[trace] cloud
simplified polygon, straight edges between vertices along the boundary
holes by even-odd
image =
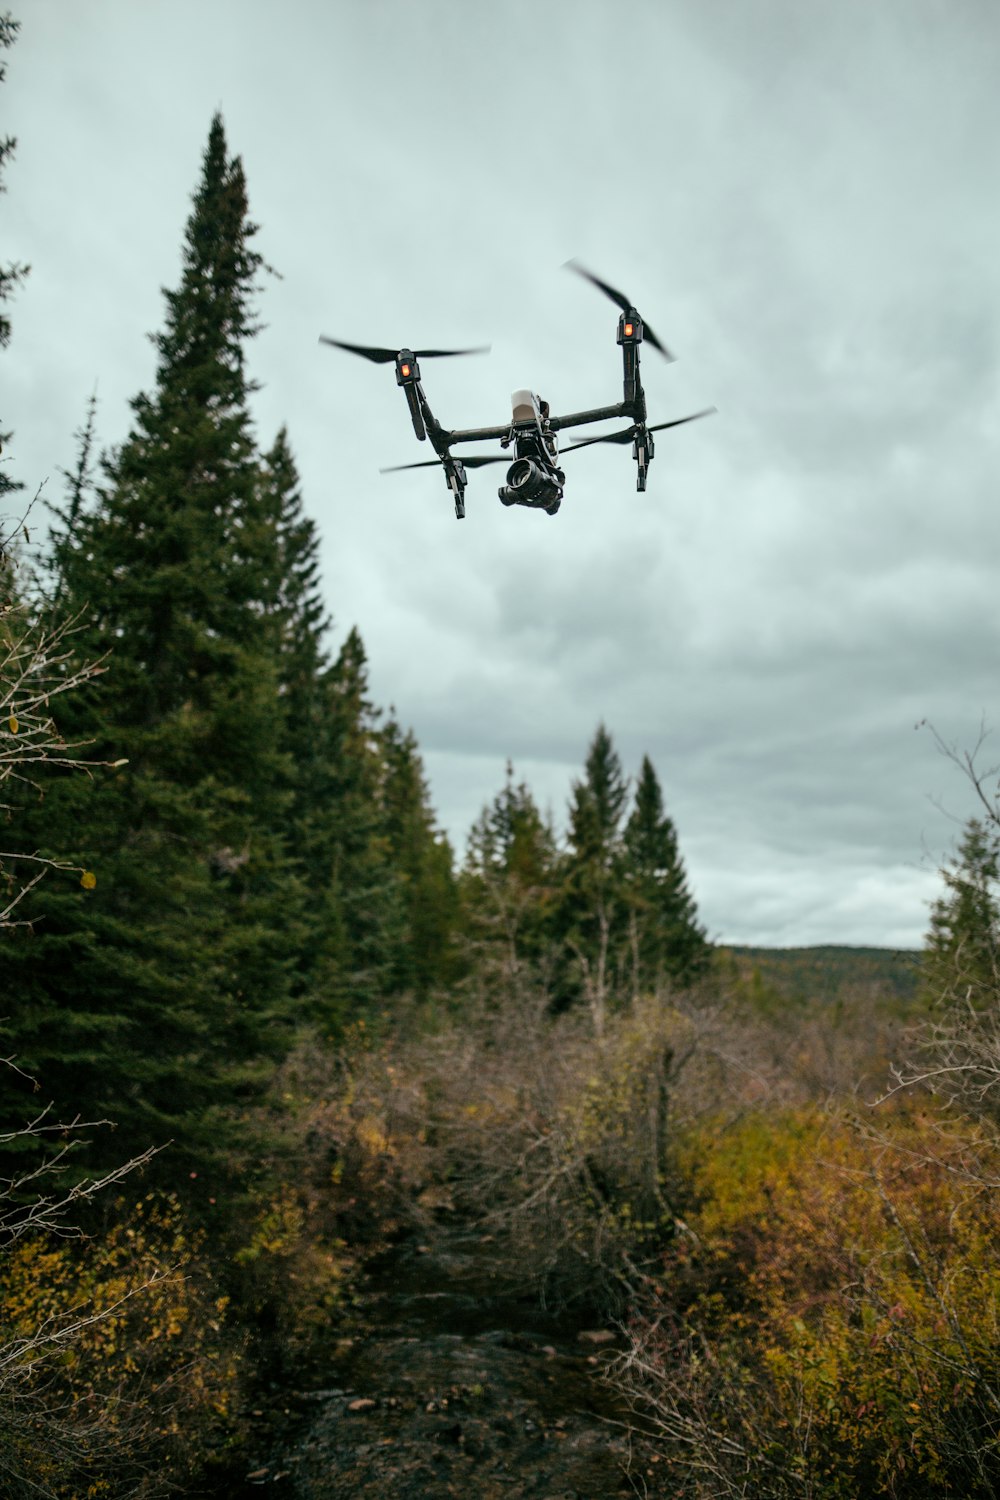
[[[1000,219],[993,189],[1000,21],[913,0],[812,10],[781,0],[750,7],[641,2],[629,12],[636,48],[616,46],[618,12],[605,0],[564,7],[378,3],[327,8],[290,0],[278,28],[259,0],[89,5],[85,14],[39,0],[10,56],[4,100],[21,143],[6,177],[9,253],[35,263],[31,281],[12,306],[16,376],[5,412],[19,473],[31,483],[72,461],[72,435],[96,379],[106,442],[128,431],[128,400],[154,376],[146,332],[161,325],[160,286],[175,281],[184,219],[211,116],[221,105],[232,148],[244,157],[261,250],[283,275],[262,288],[263,331],[251,352],[261,442],[287,421],[309,505],[321,527],[327,591],[340,634],[357,622],[369,649],[375,694],[418,731],[442,820],[460,846],[469,821],[499,786],[508,754],[559,819],[597,720],[606,721],[632,771],[647,751],[658,766],[711,930],[744,941],[920,942],[933,866],[955,831],[926,799],[946,796],[959,818],[970,806],[956,777],[912,725],[925,716],[966,744],[996,700],[1000,431]],[[317,344],[318,333],[383,343],[494,343],[491,358],[427,365],[427,395],[448,426],[504,422],[512,389],[530,383],[563,412],[617,399],[622,385],[613,308],[560,265],[572,254],[626,289],[680,359],[668,366],[647,347],[642,366],[653,421],[716,405],[718,416],[660,436],[647,494],[636,495],[629,451],[600,447],[567,457],[568,496],[557,519],[499,507],[496,469],[474,473],[461,526],[437,472],[379,477],[379,466],[421,458],[392,375]]]

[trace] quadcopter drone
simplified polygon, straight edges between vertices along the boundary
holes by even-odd
[[[572,260],[566,264],[598,288],[621,308],[616,341],[623,351],[624,400],[620,403],[562,416],[552,416],[548,403],[527,388],[512,393],[512,421],[505,426],[463,430],[445,430],[433,415],[421,383],[419,359],[486,353],[489,347],[458,350],[398,350],[353,344],[322,336],[320,341],[380,364],[395,363],[396,381],[405,393],[416,438],[422,442],[429,438],[437,456],[434,460],[383,468],[380,473],[441,466],[454,501],[456,519],[464,519],[467,469],[509,462],[509,456],[476,454],[462,459],[451,453],[453,445],[499,439],[502,449],[514,449],[515,457],[497,494],[504,506],[521,505],[555,515],[562,502],[566,475],[559,465],[558,430],[620,417],[631,420],[628,428],[571,443],[564,453],[599,443],[631,444],[637,467],[637,491],[645,491],[648,467],[654,455],[653,433],[675,427],[713,413],[714,408],[648,427],[645,395],[639,373],[639,348],[644,338],[668,360],[674,359],[626,296]]]

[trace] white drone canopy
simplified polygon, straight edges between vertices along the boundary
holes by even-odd
[[[530,421],[538,419],[540,415],[537,396],[529,389],[521,389],[513,392],[511,397],[513,417],[514,422]]]

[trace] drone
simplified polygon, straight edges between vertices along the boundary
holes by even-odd
[[[648,425],[646,401],[639,373],[640,347],[644,339],[669,362],[674,358],[643,319],[630,299],[573,260],[566,265],[599,289],[620,308],[617,341],[622,350],[624,385],[623,402],[561,416],[552,416],[548,402],[527,388],[512,393],[512,419],[504,426],[459,430],[444,429],[431,411],[421,380],[419,360],[487,353],[489,346],[469,349],[392,349],[348,343],[322,335],[319,341],[379,364],[395,363],[396,384],[404,390],[415,435],[420,442],[429,439],[437,457],[432,460],[383,468],[382,473],[440,466],[454,500],[456,519],[464,519],[467,471],[490,464],[509,463],[505,484],[499,487],[498,497],[505,506],[519,505],[556,515],[562,503],[566,476],[559,464],[558,431],[612,419],[629,419],[628,428],[577,441],[564,448],[564,454],[600,443],[630,444],[637,467],[637,491],[645,492],[648,469],[654,455],[653,433],[676,427],[714,413],[714,407],[652,426]],[[489,441],[498,438],[503,449],[514,449],[513,463],[507,455],[474,454],[461,459],[450,451],[454,445]]]

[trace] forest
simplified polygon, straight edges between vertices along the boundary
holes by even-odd
[[[596,724],[559,830],[512,765],[457,851],[439,828],[415,734],[372,699],[362,628],[330,620],[290,429],[256,440],[250,367],[262,271],[243,168],[214,117],[183,238],[183,275],[166,297],[154,388],[135,395],[128,439],[102,450],[96,399],[85,410],[51,525],[2,468],[0,770],[4,794],[0,1176],[0,1494],[59,1497],[421,1494],[579,1494],[919,1500],[1000,1495],[1000,1150],[998,990],[1000,803],[973,755],[963,761],[981,804],[944,876],[921,955],[829,949],[782,955],[714,947],[699,919],[664,790],[650,757],[624,767],[610,725]],[[367,1288],[425,1256],[447,1292],[449,1252],[474,1242],[477,1282],[530,1328],[534,1307],[585,1347],[565,1380],[587,1380],[598,1423],[585,1468],[570,1469],[570,1417],[518,1418],[530,1475],[479,1378],[410,1397],[334,1387],[347,1347],[373,1337]],[[16,357],[16,295],[26,268],[0,268],[0,346]],[[340,1436],[312,1437],[305,1390],[334,1402]],[[350,1436],[380,1406],[379,1444]],[[420,1442],[403,1432],[416,1403],[429,1425]],[[563,1358],[520,1332],[526,1358]],[[0,20],[3,48],[17,40],[11,17]]]

